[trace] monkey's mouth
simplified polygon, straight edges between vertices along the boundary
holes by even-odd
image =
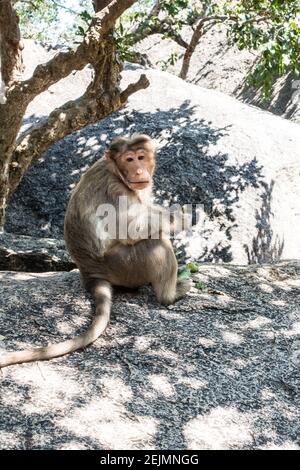
[[[151,182],[149,181],[139,181],[137,182],[133,181],[129,181],[129,184],[138,185],[143,185],[148,184]]]

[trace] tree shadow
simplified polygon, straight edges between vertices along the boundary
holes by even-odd
[[[297,297],[299,290],[295,283],[300,274],[299,265],[284,263],[279,266],[260,267],[203,266],[200,277],[208,283],[209,290],[190,294],[178,303],[167,308],[157,304],[149,288],[141,289],[139,295],[117,293],[114,303],[112,321],[107,333],[92,346],[54,361],[17,366],[2,370],[0,420],[0,447],[15,449],[48,449],[71,448],[102,449],[254,449],[272,446],[295,446],[299,435],[298,402],[299,373],[297,366],[300,348],[300,339],[297,330]],[[77,329],[82,312],[76,303],[82,294],[78,288],[78,275],[70,273],[64,278],[59,274],[61,286],[55,293],[58,310],[51,308],[53,293],[50,287],[29,302],[38,323],[44,325],[43,342],[58,340],[62,337],[62,322],[69,326],[71,314],[73,329]],[[32,343],[32,336],[39,333],[30,320],[22,321],[27,303],[23,300],[22,314],[18,316],[22,332],[22,340]],[[16,329],[15,319],[7,308],[1,318],[6,328],[0,331],[8,336],[12,334],[11,325]],[[35,280],[31,279],[23,280],[29,292],[33,292]],[[66,286],[72,293],[75,302],[69,307]],[[10,346],[15,348],[21,337],[17,333]],[[47,317],[40,307],[40,298],[48,312]],[[85,315],[89,311],[86,303]]]
[[[291,72],[283,77],[279,77],[275,80],[273,90],[271,94],[271,97],[268,101],[263,98],[261,89],[256,89],[247,85],[247,78],[238,86],[234,92],[236,97],[244,102],[261,108],[267,110],[273,114],[283,116],[287,119],[292,119],[299,109],[299,105],[296,101],[292,102],[293,96],[296,90],[293,87],[293,83],[296,79],[295,75]],[[251,67],[248,74],[249,75],[256,64],[257,60]]]
[[[211,67],[216,61],[216,59],[222,58],[231,50],[231,46],[223,44],[223,47],[221,47],[215,51],[213,57],[211,57],[204,63],[201,66],[197,71],[197,72],[194,77],[189,80],[188,81],[197,85],[208,75],[212,72],[212,68]],[[207,88],[211,88],[213,89],[218,88],[214,86],[210,86]]]
[[[273,231],[271,227],[271,217],[273,216],[272,209],[272,195],[275,183],[273,179],[269,184],[262,182],[262,184],[264,191],[261,197],[262,203],[260,210],[256,210],[256,227],[257,231],[255,236],[253,238],[251,247],[244,245],[249,264],[268,262],[281,259],[284,247],[284,239],[280,239],[279,236],[274,237]]]

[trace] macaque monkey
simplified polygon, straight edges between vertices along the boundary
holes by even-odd
[[[79,336],[60,343],[40,348],[9,353],[0,359],[0,368],[13,364],[38,360],[44,360],[61,356],[84,347],[95,341],[107,327],[110,317],[112,294],[112,286],[120,286],[134,288],[151,283],[159,303],[167,305],[173,303],[191,289],[191,281],[187,280],[179,282],[177,278],[177,261],[167,232],[174,222],[165,223],[166,210],[152,204],[152,179],[155,167],[155,149],[151,138],[146,135],[134,135],[131,139],[122,137],[118,138],[112,142],[102,159],[96,162],[82,177],[72,194],[67,209],[65,219],[65,238],[67,246],[80,271],[84,285],[95,300],[96,310],[95,318],[88,330]],[[110,231],[106,231],[100,214],[103,208],[108,211],[110,207],[116,215],[117,227]],[[146,229],[152,229],[152,216],[150,219],[148,209],[159,217],[160,222],[149,236]],[[119,202],[122,196],[128,206],[124,209]],[[121,237],[119,228],[124,231],[124,223],[126,231]]]

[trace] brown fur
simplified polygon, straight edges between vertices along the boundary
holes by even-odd
[[[94,297],[96,304],[96,316],[88,331],[79,336],[64,342],[33,350],[9,353],[0,360],[0,368],[17,363],[48,359],[60,356],[81,348],[93,342],[105,329],[109,321],[111,300],[111,286],[137,287],[151,283],[159,302],[168,305],[184,295],[190,288],[190,282],[177,283],[177,263],[170,240],[165,236],[163,227],[160,227],[160,239],[107,239],[97,235],[95,228],[97,207],[101,204],[108,203],[118,208],[118,196],[127,196],[131,204],[137,204],[138,210],[137,216],[141,217],[142,223],[149,224],[148,219],[144,220],[145,208],[152,204],[152,177],[155,165],[155,153],[153,144],[149,136],[139,135],[132,139],[120,138],[112,142],[104,157],[93,165],[82,177],[71,196],[65,218],[65,239],[69,250],[81,273],[85,287]],[[126,174],[135,173],[141,167],[140,174],[148,172],[150,180],[144,189],[134,190],[126,178]],[[133,153],[133,161],[128,162],[128,172],[126,173],[126,165],[120,166],[118,162],[128,151]],[[145,159],[138,160],[140,149],[144,150]],[[164,211],[158,205],[155,210]]]

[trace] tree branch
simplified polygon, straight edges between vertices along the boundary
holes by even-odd
[[[6,86],[8,86],[14,81],[20,78],[23,71],[22,59],[21,52],[23,48],[21,41],[19,26],[19,18],[13,8],[10,0],[0,0],[0,45],[1,67],[1,71],[2,79]]]
[[[109,5],[94,16],[90,26],[83,41],[76,50],[70,50],[66,52],[61,52],[56,55],[48,62],[37,66],[31,78],[25,81],[19,83],[9,91],[8,96],[11,92],[12,97],[17,94],[23,101],[25,106],[36,96],[49,88],[50,86],[69,75],[74,70],[81,70],[88,64],[96,64],[99,60],[105,56],[104,40],[106,36],[119,16],[128,8],[138,0],[112,0]]]
[[[156,0],[153,7],[150,12],[150,17],[153,16],[158,16],[161,10],[162,6],[162,0]]]
[[[166,33],[170,38],[174,40],[177,44],[186,49],[188,47],[188,43],[184,40],[180,34],[176,33],[172,30],[172,26],[167,24],[162,23],[161,26],[161,31],[159,31],[159,33],[164,34]]]
[[[92,1],[94,9],[94,10],[96,13],[99,12],[105,8],[111,1],[112,0],[94,0]]]
[[[212,16],[205,17],[201,19],[194,30],[193,34],[184,55],[182,66],[179,76],[185,80],[187,76],[190,64],[191,58],[200,40],[204,33],[204,27],[207,22],[210,26],[228,20],[238,22],[239,20],[238,16],[228,15],[210,15]],[[256,16],[252,18],[241,23],[241,26],[252,23],[256,23],[265,22],[268,20],[268,15],[262,17],[260,16]]]
[[[187,48],[189,44],[184,40],[180,34],[174,33],[171,22],[166,19],[163,21],[150,23],[148,22],[150,15],[147,20],[142,22],[132,33],[132,37],[131,46],[154,34],[168,34],[168,36],[176,42],[182,47]]]
[[[123,104],[125,104],[129,97],[131,95],[139,90],[147,88],[150,84],[149,80],[148,79],[145,74],[142,74],[137,82],[129,85],[128,86],[121,94],[120,97],[122,105]]]
[[[88,88],[84,95],[76,100],[70,101],[52,112],[47,119],[35,127],[28,130],[19,137],[10,168],[9,180],[10,196],[12,195],[31,163],[39,158],[52,144],[75,131],[82,129],[87,125],[98,121],[102,119],[121,108],[126,102],[130,95],[149,86],[149,82],[144,74],[136,83],[130,85],[122,92],[116,87],[118,78],[119,70],[111,69],[119,66],[107,59],[107,63],[98,64],[94,80]],[[111,76],[115,77],[112,84]]]

